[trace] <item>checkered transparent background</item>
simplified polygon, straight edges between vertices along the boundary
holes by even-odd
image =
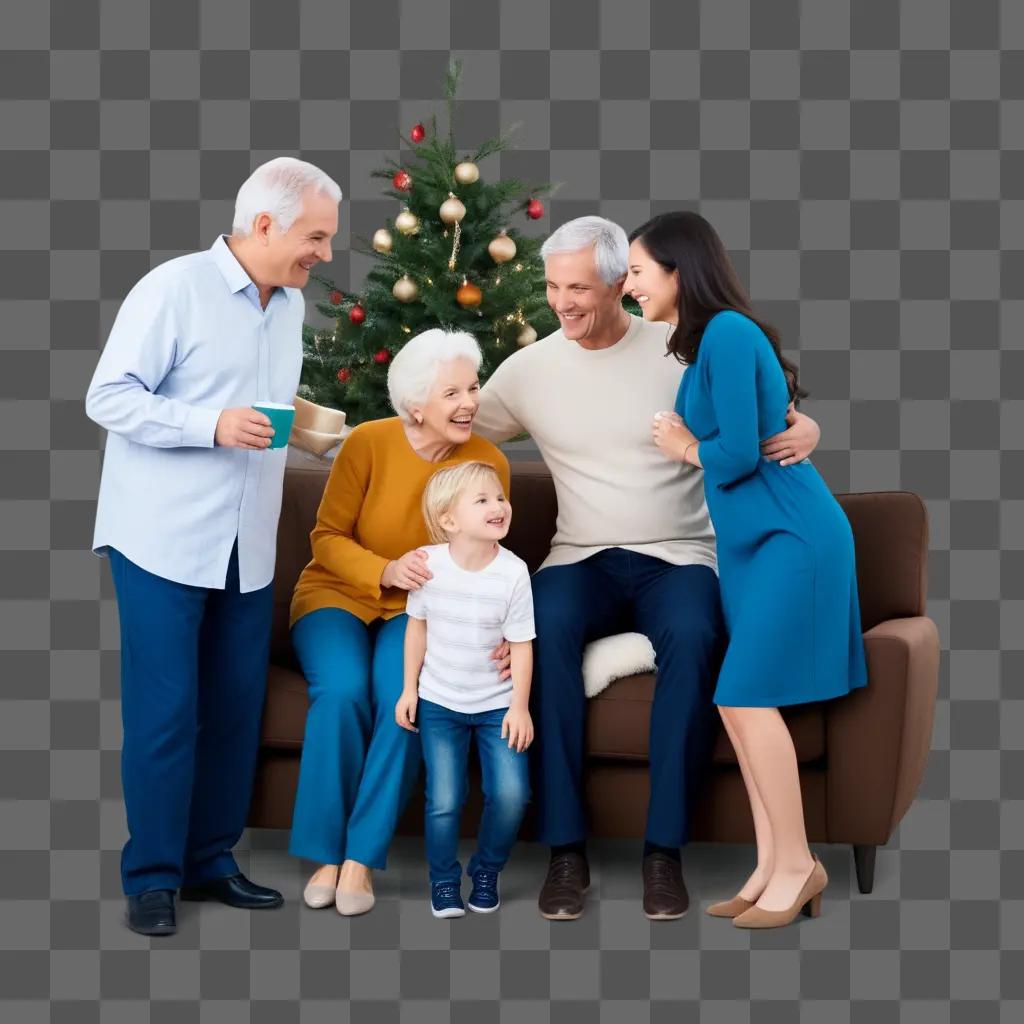
[[[10,1022],[467,1021],[939,1022],[1024,1020],[1024,78],[1024,5],[1017,0],[660,0],[645,2],[446,0],[1,0],[0,69],[0,760],[0,995]],[[421,844],[399,840],[373,915],[350,922],[298,906],[305,866],[288,859],[281,834],[249,836],[243,866],[289,896],[282,912],[249,916],[214,906],[183,908],[178,936],[151,943],[122,928],[117,862],[124,829],[119,787],[118,631],[110,577],[89,550],[100,464],[101,433],[84,417],[83,394],[121,297],[153,264],[207,245],[230,224],[233,194],[253,166],[285,152],[317,162],[341,183],[345,196],[332,274],[343,288],[357,288],[368,264],[348,247],[395,211],[368,172],[399,150],[397,133],[439,109],[440,78],[451,53],[466,66],[457,138],[466,149],[519,120],[518,148],[486,162],[482,172],[565,182],[533,230],[544,233],[577,214],[600,212],[630,228],[657,211],[695,205],[720,229],[760,311],[779,326],[813,396],[806,406],[824,428],[818,462],[834,490],[915,489],[928,502],[932,534],[929,610],[943,634],[942,680],[931,760],[919,799],[879,861],[875,893],[855,895],[847,849],[821,850],[833,879],[823,918],[796,928],[750,936],[694,912],[678,923],[650,925],[640,914],[637,844],[605,843],[594,847],[596,885],[582,921],[550,926],[534,910],[545,854],[527,843],[516,850],[499,915],[440,924],[428,917]],[[751,861],[749,848],[697,846],[686,854],[687,878],[701,902],[730,893]]]

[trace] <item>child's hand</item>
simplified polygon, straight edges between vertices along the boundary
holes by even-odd
[[[413,732],[419,732],[414,725],[418,701],[418,696],[416,692],[409,693],[403,692],[396,704],[395,713],[396,722],[400,727]]]
[[[508,737],[508,746],[520,752],[524,751],[532,742],[534,735],[534,727],[528,710],[511,707],[503,719],[501,735],[503,739]]]

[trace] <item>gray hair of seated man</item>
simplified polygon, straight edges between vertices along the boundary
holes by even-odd
[[[625,231],[619,224],[598,216],[585,216],[567,222],[554,231],[541,246],[541,256],[545,259],[550,255],[569,252],[574,252],[593,247],[595,263],[601,279],[608,285],[614,284],[628,272],[629,242]]]
[[[482,361],[481,350],[475,338],[467,332],[431,328],[409,339],[394,357],[389,367],[387,381],[389,400],[396,413],[408,424],[416,423],[410,407],[426,403],[443,364],[461,358],[469,360],[478,372]]]
[[[261,213],[268,213],[282,232],[287,232],[301,212],[303,197],[308,190],[323,194],[337,202],[343,197],[340,186],[328,175],[315,165],[295,158],[283,156],[271,160],[257,167],[240,187],[237,194],[232,227],[233,234],[243,236],[250,234],[255,218]]]

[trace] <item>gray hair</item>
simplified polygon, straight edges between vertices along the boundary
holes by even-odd
[[[541,246],[541,256],[545,259],[552,254],[579,251],[593,246],[595,263],[600,276],[606,284],[611,285],[628,272],[629,244],[626,233],[622,227],[607,219],[597,216],[584,216],[567,222],[554,231]]]
[[[283,155],[259,166],[241,186],[237,194],[232,229],[235,235],[249,235],[255,218],[261,213],[268,213],[283,233],[288,231],[300,213],[304,194],[309,188],[340,203],[342,193],[338,184],[323,171],[313,164]]]
[[[441,364],[461,358],[469,360],[478,372],[482,361],[481,350],[475,338],[470,333],[432,328],[412,337],[395,355],[389,367],[387,381],[389,399],[396,413],[409,424],[414,423],[410,406],[425,404],[436,381]]]

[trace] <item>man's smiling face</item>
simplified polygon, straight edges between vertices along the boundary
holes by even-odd
[[[547,285],[547,301],[558,317],[563,332],[569,340],[582,341],[612,325],[621,317],[622,280],[610,285],[601,278],[595,262],[593,246],[576,251],[550,254],[544,259]]]
[[[286,233],[279,231],[276,224],[270,225],[268,252],[276,285],[302,288],[308,283],[310,270],[319,262],[330,262],[332,258],[331,242],[338,229],[338,203],[320,192],[308,190],[304,196],[300,213]]]

